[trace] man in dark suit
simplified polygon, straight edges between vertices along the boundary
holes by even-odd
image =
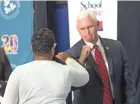
[[[135,94],[135,87],[133,79],[132,81],[132,76],[131,71],[129,67],[127,55],[125,50],[123,46],[119,41],[108,39],[101,38],[97,33],[98,23],[94,13],[93,12],[89,12],[85,10],[86,11],[81,11],[78,17],[77,18],[77,29],[82,39],[79,41],[72,47],[67,51],[68,55],[76,59],[80,59],[81,56],[85,54],[82,53],[89,53],[89,55],[83,65],[84,66],[85,66],[88,71],[90,75],[90,80],[88,84],[82,87],[78,88],[74,91],[74,97],[73,104],[134,104],[133,102],[133,98]]]

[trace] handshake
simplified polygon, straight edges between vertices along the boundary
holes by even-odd
[[[81,64],[83,64],[86,58],[87,58],[91,51],[91,48],[89,46],[85,45],[83,45],[80,56],[79,57],[78,62]],[[69,57],[67,53],[65,52],[62,52],[58,53],[55,57],[59,59],[60,60],[65,63],[66,59]]]

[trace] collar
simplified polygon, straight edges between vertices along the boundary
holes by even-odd
[[[98,38],[98,39],[96,43],[99,47],[100,49],[102,46],[101,41],[99,37]],[[93,43],[84,41],[86,45],[90,46],[92,49],[94,45]]]

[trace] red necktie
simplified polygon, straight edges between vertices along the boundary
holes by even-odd
[[[97,67],[99,71],[100,75],[103,85],[104,89],[103,94],[103,104],[113,104],[113,102],[111,101],[113,101],[111,89],[109,77],[105,63],[103,59],[103,57],[101,53],[101,52],[96,44],[95,44],[93,48],[94,49],[95,49],[94,53],[95,52],[94,54],[95,58],[94,56],[97,66]]]

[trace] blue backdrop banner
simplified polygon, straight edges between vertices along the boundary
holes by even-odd
[[[32,54],[30,42],[33,31],[33,2],[31,1],[21,1],[3,0],[5,1],[0,1],[0,40],[1,38],[0,43],[1,47],[4,47],[5,50],[9,59],[13,69],[18,65],[20,65],[30,61],[33,60],[33,54]]]

